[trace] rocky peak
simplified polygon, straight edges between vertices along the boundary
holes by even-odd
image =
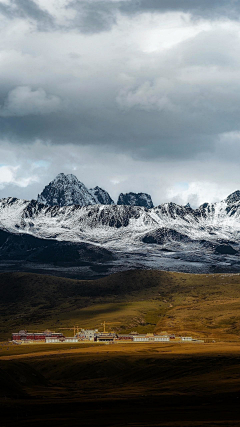
[[[94,188],[89,190],[95,199],[97,204],[112,205],[114,205],[115,204],[108,192],[97,186]]]
[[[140,206],[148,208],[148,209],[153,208],[153,203],[150,195],[146,193],[135,193],[129,192],[131,193],[120,194],[118,200],[117,205],[125,205],[136,206]]]
[[[238,190],[234,192],[228,196],[225,200],[226,203],[228,204],[232,204],[240,201],[240,191]]]
[[[48,184],[40,195],[38,195],[38,202],[51,206],[57,205],[60,206],[78,205],[82,206],[96,204],[96,200],[92,194],[83,183],[78,180],[77,177],[71,174],[66,175],[63,173],[61,173],[56,176],[56,178]]]

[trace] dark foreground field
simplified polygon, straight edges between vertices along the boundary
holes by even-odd
[[[72,348],[65,346],[60,347],[42,345],[13,347],[2,345],[0,359],[0,376],[1,427],[8,426],[115,426],[182,426],[186,427],[205,426],[240,426],[240,345],[235,343],[210,344],[125,344],[103,345],[83,345]]]

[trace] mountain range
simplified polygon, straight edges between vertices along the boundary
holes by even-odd
[[[57,177],[46,186],[40,195],[38,195],[37,200],[40,203],[51,206],[68,206],[73,205],[86,206],[98,204],[111,205],[115,204],[113,200],[108,193],[108,192],[97,186],[93,189],[89,189],[72,174],[65,175],[64,173],[59,173]],[[118,199],[117,205],[143,206],[149,208],[153,207],[151,196],[145,193],[129,193],[125,194],[121,193]]]
[[[166,203],[153,207],[151,197],[144,193],[130,193],[119,196],[118,204],[114,204],[113,200],[106,191],[98,187],[89,190],[73,175],[59,174],[43,191],[36,200],[29,201],[13,198],[0,199],[0,229],[11,234],[31,235],[38,239],[91,245],[107,250],[111,253],[111,272],[124,268],[140,267],[168,269],[178,271],[193,271],[198,272],[214,270],[225,271],[240,271],[239,245],[240,231],[240,191],[234,192],[221,202],[213,203],[205,203],[196,209],[192,209],[189,205],[181,206],[174,203]],[[7,259],[6,243],[2,244],[0,238],[0,260]],[[46,263],[52,263],[51,256],[44,258]],[[35,256],[31,255],[32,261]],[[96,262],[101,263],[100,259]]]

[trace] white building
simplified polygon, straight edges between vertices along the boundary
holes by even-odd
[[[75,343],[79,342],[79,339],[76,337],[66,337],[64,342],[67,343]]]
[[[169,342],[170,340],[169,336],[156,336],[158,335],[154,336],[154,341],[161,342]]]
[[[145,336],[147,335],[143,335],[139,334],[140,335],[133,336],[133,342],[146,342],[148,341],[148,337]]]
[[[56,343],[76,343],[80,340],[76,337],[72,337],[60,338],[56,338],[46,337],[45,340],[46,343],[53,343],[51,344]]]
[[[78,335],[79,338],[83,340],[94,341],[94,339],[97,335],[98,333],[98,329],[91,330],[87,329],[81,329],[81,331]]]
[[[138,335],[134,335],[133,338],[133,342],[169,342],[170,340],[169,336],[157,335],[145,334],[147,335],[140,334]]]
[[[181,340],[184,341],[192,341],[192,337],[181,337]]]
[[[45,340],[46,343],[58,343],[63,341],[63,338],[60,342],[59,338],[46,337]]]

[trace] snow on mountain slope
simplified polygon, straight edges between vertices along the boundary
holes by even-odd
[[[121,193],[119,196],[118,200],[117,205],[121,205],[140,206],[145,207],[149,209],[153,208],[153,203],[150,195],[146,193],[134,193],[130,192],[125,194]]]
[[[208,241],[212,242],[221,240],[238,242],[240,234],[240,201],[230,195],[226,200],[213,204],[205,204],[194,210],[190,206],[184,207],[171,203],[167,203],[151,209],[136,206],[114,205],[97,205],[81,206],[77,205],[65,206],[50,206],[34,201],[27,201],[10,198],[0,200],[0,227],[15,233],[19,232],[28,233],[38,237],[49,238],[55,238],[59,240],[74,241],[84,241],[121,249],[140,246],[147,242],[151,243],[156,237],[158,242],[176,241],[185,243],[189,241]],[[186,238],[180,236],[187,236],[190,240]]]
[[[238,190],[234,192],[228,196],[225,200],[227,204],[232,204],[240,201],[240,191]]]
[[[17,223],[14,224],[6,218],[3,224],[5,228],[20,230],[42,237],[48,238],[52,237],[60,240],[81,241],[104,243],[115,240],[120,242],[122,236],[131,234],[136,230],[147,230],[151,224],[153,226],[155,221],[151,217],[150,213],[142,208],[126,206],[116,206],[98,205],[81,207],[76,205],[60,207],[58,206],[51,207],[39,204],[35,201],[31,201],[28,205],[24,205],[20,216]],[[1,216],[1,207],[0,209],[0,218]]]
[[[10,231],[15,232],[19,229],[21,229],[23,225],[21,221],[23,212],[25,208],[27,208],[29,204],[29,201],[14,198],[8,197],[10,198],[5,198],[0,200],[0,228],[2,229],[6,229]]]
[[[67,206],[76,204],[80,206],[91,205],[96,204],[96,197],[89,191],[85,185],[78,180],[75,176],[71,174],[67,175],[60,173],[57,177],[46,186],[40,195],[38,195],[38,202],[51,206],[57,205],[60,206]]]
[[[89,190],[89,191],[93,196],[95,198],[96,204],[114,205],[114,202],[108,193],[100,187],[96,186],[95,188]]]

